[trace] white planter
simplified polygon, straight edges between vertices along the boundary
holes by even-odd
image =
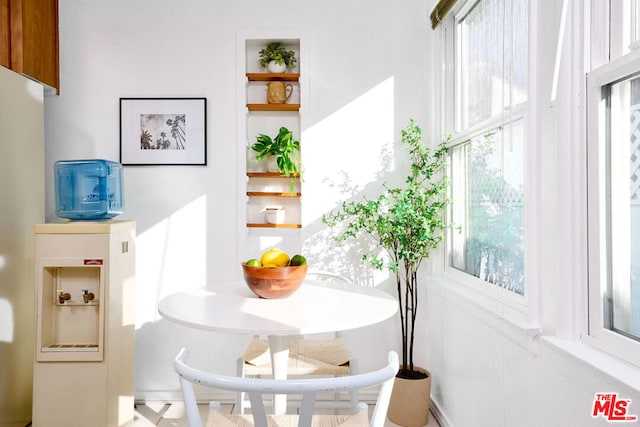
[[[280,171],[277,165],[276,157],[272,155],[267,155],[264,159],[266,163],[266,168],[268,172],[280,172]]]
[[[266,222],[270,224],[283,224],[285,219],[285,208],[282,206],[274,206],[272,207],[266,207],[265,212]]]
[[[274,73],[281,73],[285,72],[287,67],[285,63],[283,62],[282,64],[278,64],[273,60],[267,64],[267,68],[269,72]]]

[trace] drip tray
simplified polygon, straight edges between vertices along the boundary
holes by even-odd
[[[63,351],[67,351],[71,350],[76,351],[98,351],[98,344],[51,344],[41,350],[47,352]]]

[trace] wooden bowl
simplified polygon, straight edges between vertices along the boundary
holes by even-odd
[[[261,267],[247,266],[245,262],[242,262],[243,273],[245,281],[253,293],[261,298],[270,299],[285,298],[297,290],[303,282],[307,272],[307,265],[280,267]]]

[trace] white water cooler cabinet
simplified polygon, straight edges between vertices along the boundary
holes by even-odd
[[[121,427],[133,424],[134,406],[134,367],[135,221],[74,222],[66,223],[38,224],[34,226],[36,258],[36,288],[35,351],[33,381],[33,416],[32,423],[34,427]]]

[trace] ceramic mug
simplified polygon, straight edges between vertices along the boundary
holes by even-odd
[[[278,81],[274,81],[267,84],[267,99],[269,104],[283,104],[287,102],[293,91],[293,87],[290,83],[285,84],[284,82]]]

